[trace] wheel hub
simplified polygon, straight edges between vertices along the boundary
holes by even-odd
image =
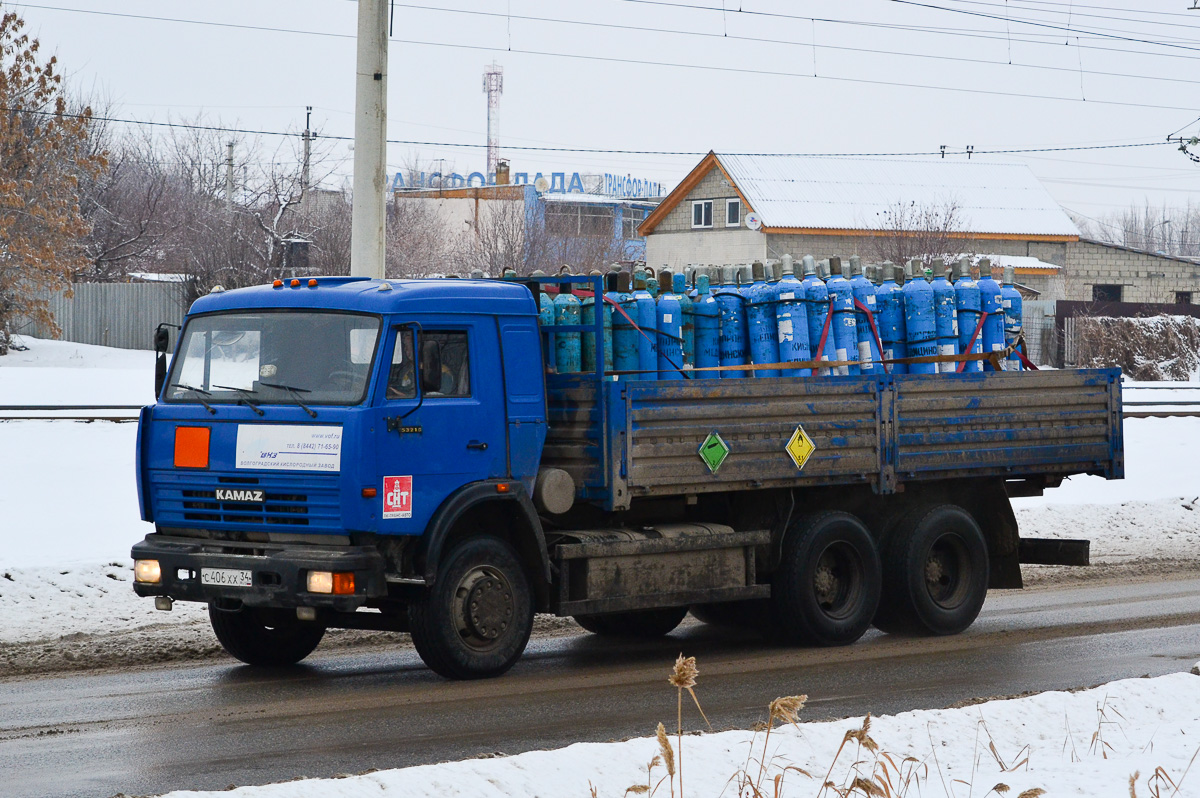
[[[471,633],[484,640],[493,641],[509,628],[514,612],[514,604],[512,592],[505,581],[497,576],[489,574],[480,574],[468,590],[465,602],[465,617]]]
[[[813,581],[815,593],[820,604],[827,605],[831,603],[836,595],[838,587],[838,580],[831,568],[823,564],[817,568]]]

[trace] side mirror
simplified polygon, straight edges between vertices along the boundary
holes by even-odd
[[[421,389],[422,393],[437,392],[441,389],[442,371],[442,365],[440,347],[437,341],[426,340],[421,342],[419,368]]]
[[[153,346],[156,354],[155,371],[155,397],[160,396],[165,382],[167,370],[166,356],[169,350],[169,332],[165,324],[160,324],[155,331],[153,337]]]

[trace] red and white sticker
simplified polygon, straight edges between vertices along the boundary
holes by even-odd
[[[385,476],[383,482],[384,491],[383,500],[383,519],[412,518],[412,476]]]

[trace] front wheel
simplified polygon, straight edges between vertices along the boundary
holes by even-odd
[[[222,647],[231,655],[245,663],[254,666],[286,666],[300,662],[318,646],[325,632],[325,627],[315,623],[299,621],[291,611],[274,609],[243,608],[236,611],[220,610],[210,603],[209,608],[210,623]]]
[[[646,610],[574,616],[574,620],[587,631],[603,636],[649,639],[661,637],[671,632],[682,622],[688,611],[686,606]]]
[[[773,579],[771,600],[773,630],[786,642],[798,642],[829,646],[847,645],[859,639],[868,628],[879,604],[881,588],[880,560],[873,540],[863,523],[853,515],[842,512],[821,512],[801,518],[788,529],[783,545],[781,560]]]
[[[884,632],[924,635],[950,635],[959,633],[971,625],[979,614],[986,595],[989,573],[989,560],[986,542],[976,521],[965,509],[954,505],[945,504],[920,509],[906,516],[895,530],[887,546],[883,600],[874,624]]]
[[[507,671],[523,653],[532,630],[534,609],[531,586],[511,546],[496,538],[478,537],[462,541],[447,553],[439,567],[436,582],[423,598],[409,606],[412,639],[418,653],[427,666],[445,678],[470,679],[497,676]]]

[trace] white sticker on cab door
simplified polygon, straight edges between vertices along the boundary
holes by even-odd
[[[284,470],[302,470],[332,472],[340,471],[342,428],[337,426],[239,424],[237,430],[235,467],[239,469]]]

